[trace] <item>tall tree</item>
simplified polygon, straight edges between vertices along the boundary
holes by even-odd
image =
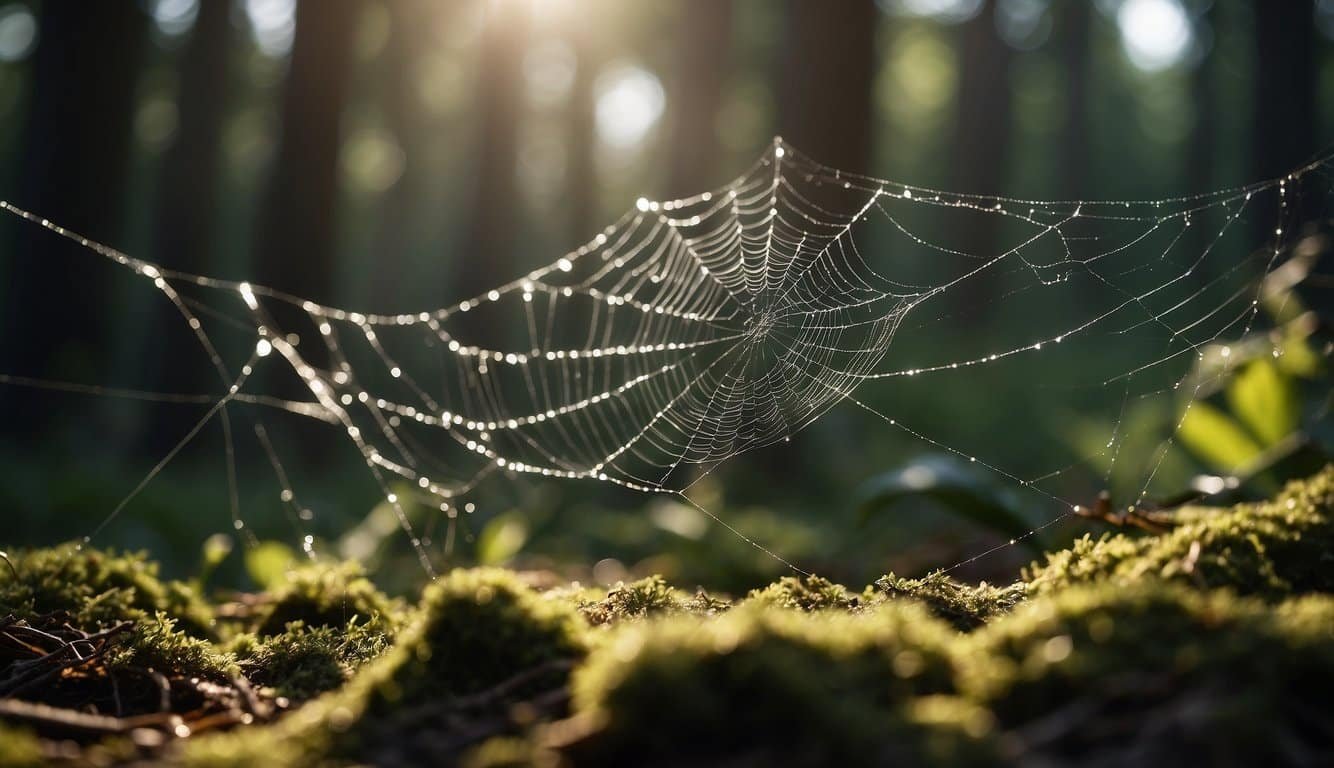
[[[426,174],[419,159],[424,151],[423,130],[426,125],[419,94],[419,69],[428,41],[426,34],[437,10],[421,0],[400,0],[387,4],[390,28],[390,39],[384,50],[383,70],[378,78],[381,103],[388,127],[404,154],[405,160],[401,175],[382,195],[378,212],[379,221],[376,242],[377,265],[370,276],[369,296],[376,310],[388,311],[405,305],[394,297],[401,289],[413,246],[413,225]]]
[[[1012,132],[1012,112],[1010,75],[1011,49],[998,35],[996,26],[997,0],[985,0],[979,13],[959,26],[960,75],[952,157],[953,188],[962,193],[998,195],[1004,191]],[[1002,216],[994,215],[976,215],[968,218],[966,226],[961,226],[954,242],[964,252],[986,257],[1000,253]],[[988,306],[987,297],[1002,288],[992,281],[973,279],[960,284],[961,291],[956,297],[957,306],[970,309],[957,315],[961,322],[971,325],[981,321],[980,308]]]
[[[454,266],[455,284],[450,296],[469,297],[478,295],[516,276],[514,253],[519,192],[517,182],[518,129],[522,108],[522,54],[529,35],[530,9],[523,2],[490,3],[482,35],[479,72],[474,103],[480,119],[474,176],[476,182],[470,228],[465,244]],[[481,322],[465,316],[460,321],[464,327]]]
[[[231,3],[226,0],[202,0],[188,41],[181,56],[179,83],[176,100],[179,118],[177,134],[162,159],[157,196],[153,252],[154,260],[170,268],[197,274],[209,273],[218,198],[222,128],[227,106],[230,55],[232,44]],[[176,308],[164,305],[159,308],[164,327],[181,330],[165,336],[166,352],[159,357],[159,389],[169,392],[216,391],[222,386],[195,339],[180,325]],[[176,440],[179,430],[153,430],[165,439]],[[182,418],[191,422],[199,415],[182,411]]]
[[[869,172],[873,120],[872,91],[875,72],[875,37],[879,13],[873,0],[829,0],[825,2],[787,0],[780,67],[778,125],[782,138],[822,163],[856,172]]]
[[[1287,172],[1308,159],[1316,150],[1315,132],[1317,123],[1315,107],[1315,88],[1317,69],[1314,58],[1315,36],[1313,0],[1288,0],[1276,2],[1258,0],[1253,3],[1255,44],[1255,71],[1252,125],[1252,160],[1256,178],[1272,178]]]
[[[998,35],[996,26],[997,0],[986,0],[978,14],[959,26],[960,75],[954,137],[953,167],[954,187],[961,192],[979,194],[1000,194],[1004,188],[1011,133],[1012,113],[1010,75],[1011,49]]]
[[[1060,188],[1062,197],[1076,199],[1089,196],[1088,179],[1090,142],[1089,95],[1091,68],[1090,42],[1093,4],[1086,2],[1070,2],[1053,9],[1057,16],[1062,63],[1065,75],[1064,109],[1065,113],[1060,151],[1061,171]]]
[[[118,244],[124,231],[125,195],[137,79],[147,36],[148,20],[136,3],[43,3],[40,12],[40,40],[34,57],[18,190],[13,201],[98,241]],[[94,282],[70,279],[70,269],[87,263],[71,260],[89,257],[35,227],[17,227],[4,303],[5,333],[0,334],[0,353],[7,371],[26,375],[88,379],[108,369],[106,338],[115,328],[105,318],[108,292]],[[37,407],[28,395],[12,388],[2,394],[7,405],[0,414],[10,435],[23,436],[38,432],[48,420],[51,408]]]
[[[1289,0],[1285,2],[1262,2],[1253,2],[1255,53],[1254,89],[1252,99],[1252,165],[1254,179],[1269,179],[1283,175],[1309,159],[1317,149],[1315,134],[1317,119],[1315,104],[1316,67],[1314,58],[1315,30],[1313,22],[1314,0]],[[1267,216],[1255,216],[1253,226],[1256,245],[1272,241],[1275,221]]]
[[[1191,80],[1192,107],[1195,127],[1191,132],[1186,157],[1185,192],[1189,194],[1202,194],[1216,187],[1216,158],[1219,121],[1217,51],[1219,41],[1216,33],[1217,9],[1211,6],[1197,20],[1197,35],[1208,36],[1211,41],[1209,48],[1196,64]],[[1215,233],[1214,223],[1206,217],[1222,213],[1202,212],[1206,218],[1204,226],[1197,226],[1187,235],[1192,253],[1205,253]],[[1214,277],[1205,269],[1200,269],[1196,277],[1201,285]]]
[[[717,131],[718,116],[731,58],[733,3],[729,0],[686,0],[681,4],[680,30],[677,35],[678,44],[670,157],[670,171],[667,189],[667,197],[678,197],[700,192],[718,185],[722,180],[717,175],[718,138]]]
[[[336,237],[336,213],[339,191],[339,153],[341,142],[341,117],[346,105],[359,0],[300,0],[297,6],[295,35],[282,100],[280,133],[267,195],[258,217],[255,274],[258,281],[303,297],[326,301],[332,298]]]
[[[568,103],[568,149],[565,179],[569,235],[568,246],[574,247],[588,241],[595,233],[599,211],[595,160],[594,79],[601,60],[587,25],[580,23],[581,19],[575,18],[569,29],[568,36],[575,53],[576,69]]]

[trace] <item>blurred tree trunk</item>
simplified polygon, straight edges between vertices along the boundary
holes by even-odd
[[[1093,4],[1086,2],[1072,2],[1061,5],[1057,11],[1062,62],[1065,73],[1065,116],[1061,146],[1060,188],[1062,197],[1069,199],[1080,199],[1090,196],[1088,185],[1089,156],[1091,143],[1088,99],[1090,82],[1091,56],[1090,45]]]
[[[401,295],[411,262],[414,243],[413,228],[423,187],[424,174],[420,159],[424,152],[423,132],[425,116],[419,106],[419,67],[428,41],[426,33],[437,9],[421,0],[398,0],[386,5],[390,20],[390,39],[384,50],[384,68],[378,80],[382,103],[388,127],[404,154],[404,164],[400,177],[382,194],[378,208],[378,227],[375,252],[377,262],[370,274],[369,297],[373,310],[386,312],[402,310],[406,304]]]
[[[819,3],[808,0],[787,0],[778,87],[778,125],[781,136],[799,150],[826,165],[858,173],[869,172],[873,120],[872,91],[875,69],[875,38],[880,15],[873,0],[828,0]]]
[[[995,22],[997,0],[986,0],[980,13],[959,27],[960,77],[957,104],[953,162],[954,190],[963,193],[998,195],[1004,191],[1011,135],[1012,113],[1009,72],[1012,51],[997,34]],[[979,235],[977,245],[984,247],[992,244],[994,233]]]
[[[280,133],[269,188],[257,222],[255,274],[258,282],[316,301],[331,302],[337,241],[336,219],[339,190],[339,156],[341,141],[341,117],[346,104],[359,0],[300,0],[297,7],[295,36],[283,96]]]
[[[1215,31],[1214,43],[1197,65],[1191,77],[1192,108],[1194,113],[1194,125],[1188,141],[1184,192],[1188,194],[1202,194],[1216,188],[1217,180],[1215,171],[1218,127],[1222,117],[1219,113],[1217,81],[1217,35]],[[1204,225],[1196,226],[1187,236],[1191,254],[1202,254],[1209,248],[1218,231],[1220,212],[1206,211]],[[1214,30],[1217,19],[1216,9],[1211,6],[1197,20],[1201,29]],[[1202,286],[1214,277],[1210,269],[1196,269],[1194,279]]]
[[[126,187],[137,81],[147,36],[148,19],[136,3],[45,3],[40,7],[40,38],[31,67],[31,82],[16,204],[98,241],[123,246]],[[105,273],[96,256],[33,226],[17,226],[4,299],[5,333],[0,334],[0,353],[6,373],[96,382],[109,368],[106,342],[117,329],[107,316],[109,295],[100,279]],[[50,422],[50,402],[18,389],[6,388],[1,416],[11,437],[32,436]]]
[[[518,127],[522,110],[522,56],[529,34],[529,8],[523,3],[508,2],[489,4],[481,44],[481,58],[474,102],[480,119],[478,144],[476,153],[474,205],[469,233],[454,265],[455,285],[449,296],[459,299],[474,297],[518,276],[514,266],[514,252],[519,224],[520,199],[517,178]],[[473,313],[460,316],[459,325],[469,337],[481,329],[482,321]]]
[[[181,57],[177,104],[179,119],[178,133],[162,159],[154,225],[153,260],[168,267],[195,274],[210,273],[216,207],[218,199],[222,127],[228,101],[228,74],[232,41],[231,4],[228,0],[202,0],[187,44]],[[221,391],[224,386],[194,336],[185,327],[176,308],[161,302],[156,312],[161,326],[172,330],[164,337],[166,352],[153,358],[159,366],[157,388],[166,392]],[[158,447],[174,442],[198,417],[198,413],[180,409],[169,412],[178,418],[170,429],[154,429],[150,438]]]
[[[728,77],[731,55],[733,5],[731,0],[684,0],[678,30],[678,64],[674,79],[675,87],[670,156],[670,171],[666,196],[673,198],[700,193],[721,184],[725,179],[719,177],[717,126],[724,85]]]
[[[1252,167],[1255,180],[1277,178],[1309,160],[1316,150],[1315,84],[1316,80],[1314,9],[1313,0],[1290,0],[1275,2],[1256,0],[1253,4],[1255,44],[1255,64],[1252,127]],[[1274,216],[1260,209],[1259,214],[1252,217],[1256,247],[1273,242]],[[1289,197],[1298,205],[1301,190],[1295,188]]]
[[[788,0],[785,6],[783,38],[777,72],[778,130],[783,140],[821,164],[858,173],[870,173],[873,119],[873,84],[876,72],[876,33],[881,16],[873,0],[828,0],[824,2]],[[738,473],[767,477],[773,485],[790,487],[805,475],[807,444],[801,441],[784,442],[741,456]],[[826,204],[821,190],[808,190],[809,196]]]
[[[1191,78],[1192,107],[1194,114],[1194,126],[1189,138],[1189,150],[1186,160],[1187,194],[1201,194],[1213,189],[1215,185],[1214,171],[1217,127],[1219,121],[1216,62],[1217,58],[1217,42],[1197,64]],[[1199,26],[1203,29],[1212,29],[1216,16],[1215,9],[1211,7],[1199,17]]]
[[[1253,3],[1256,53],[1255,91],[1253,104],[1252,153],[1256,179],[1277,177],[1308,160],[1315,151],[1315,86],[1317,70],[1314,58],[1315,36],[1313,0],[1286,0],[1282,3],[1257,0]]]
[[[1010,66],[1012,51],[996,32],[997,0],[986,0],[979,13],[959,27],[960,79],[956,102],[953,161],[953,189],[959,193],[997,195],[1004,193],[1012,132]],[[1002,251],[1001,234],[1003,218],[997,215],[974,215],[968,217],[953,241],[962,251],[985,258],[994,258]],[[986,320],[983,311],[992,295],[1005,289],[987,274],[962,282],[956,299],[961,323],[970,327]]]
[[[576,58],[576,70],[568,105],[568,144],[567,167],[565,176],[568,208],[569,248],[575,248],[593,238],[600,224],[597,218],[600,212],[595,159],[595,103],[593,91],[594,80],[598,70],[599,58],[586,25],[578,17],[568,33]]]
[[[295,33],[282,99],[280,132],[268,191],[257,217],[254,273],[257,282],[320,303],[332,302],[337,251],[337,208],[340,186],[341,119],[346,104],[360,0],[298,0]],[[272,382],[260,385],[274,396],[309,399],[309,391],[281,366],[266,366],[257,372],[256,380]],[[310,338],[316,334],[304,310],[272,301],[267,308],[280,330]],[[300,445],[307,461],[319,461],[332,446],[325,440],[303,440]],[[301,348],[312,366],[328,366],[319,344],[307,344]]]

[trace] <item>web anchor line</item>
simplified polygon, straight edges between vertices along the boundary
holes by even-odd
[[[1061,506],[1063,511],[1022,536],[950,566],[952,571],[1047,529],[1079,508],[1063,497],[1082,482],[1128,483],[1138,504],[1170,464],[1188,412],[1238,362],[1228,359],[1204,376],[1197,370],[1260,322],[1263,283],[1300,239],[1293,186],[1313,175],[1327,181],[1328,154],[1280,178],[1198,195],[1152,200],[1039,201],[934,190],[830,168],[777,139],[742,176],[714,190],[675,200],[644,199],[584,244],[504,285],[443,307],[398,314],[370,313],[321,304],[272,287],[185,273],[127,255],[1,200],[0,208],[78,244],[149,283],[173,307],[226,389],[223,395],[156,392],[42,378],[34,372],[3,371],[0,385],[210,409],[89,535],[96,536],[216,418],[223,432],[230,513],[236,530],[245,530],[234,458],[247,431],[233,431],[230,413],[244,412],[275,476],[281,502],[310,557],[315,543],[303,527],[310,517],[259,415],[321,423],[340,430],[375,482],[426,573],[435,575],[434,543],[417,532],[425,513],[455,519],[473,512],[479,485],[495,477],[586,481],[649,494],[673,495],[793,572],[807,572],[693,501],[686,491],[737,456],[789,440],[845,402],[895,427],[911,439]],[[960,445],[977,437],[938,397],[990,396],[1045,359],[1062,389],[1072,413],[1096,412],[1103,394],[1110,427],[1093,448],[1033,449],[1048,469],[1014,470],[1024,462],[992,460]],[[1144,463],[1129,455],[1142,403],[1170,400],[1170,412]],[[254,350],[235,377],[214,337],[245,338]],[[1270,197],[1276,205],[1274,236],[1257,251],[1240,224],[1267,220]],[[984,311],[1004,320],[991,335],[959,330],[967,313]],[[996,242],[980,249],[966,233],[985,224]],[[251,379],[254,367],[270,356],[271,377]],[[886,414],[913,407],[913,427]],[[281,375],[291,384],[281,397],[270,389]],[[1062,435],[1031,437],[1060,445]],[[853,395],[870,382],[878,391]]]

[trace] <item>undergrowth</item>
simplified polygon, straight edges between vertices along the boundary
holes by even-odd
[[[143,555],[43,549],[17,554],[14,572],[0,577],[0,608],[15,633],[56,613],[90,631],[129,623],[109,644],[97,673],[73,666],[81,686],[151,668],[207,694],[209,685],[231,691],[229,702],[260,701],[254,717],[234,717],[218,727],[187,710],[147,729],[163,732],[157,747],[112,734],[65,758],[95,764],[150,759],[197,766],[415,765],[524,766],[711,765],[1309,765],[1334,764],[1334,609],[1333,546],[1334,466],[1265,502],[1224,509],[1181,509],[1162,534],[1120,532],[1085,538],[1029,567],[1014,585],[968,585],[937,572],[917,579],[888,574],[860,591],[815,576],[787,577],[736,600],[678,589],[656,576],[600,590],[573,585],[539,592],[513,572],[496,569],[455,570],[426,588],[414,606],[388,599],[354,566],[326,566],[293,574],[288,583],[254,601],[250,614],[214,623],[208,606],[182,587],[163,584]],[[60,757],[65,734],[15,703],[0,711],[0,767]],[[20,655],[0,657],[0,705],[44,699],[38,694],[6,695]],[[139,711],[109,712],[111,698],[98,694],[91,707],[108,718],[144,717]],[[181,739],[168,721],[200,734]],[[213,720],[231,711],[216,704]]]

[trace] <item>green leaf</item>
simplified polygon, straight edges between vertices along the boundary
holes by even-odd
[[[1218,409],[1204,402],[1196,402],[1191,404],[1178,430],[1177,436],[1181,443],[1204,463],[1217,470],[1230,473],[1254,459],[1262,452],[1261,446],[1238,424]]]
[[[1248,364],[1235,375],[1226,391],[1226,398],[1232,411],[1259,441],[1265,447],[1274,445],[1296,430],[1300,422],[1301,402],[1291,380],[1271,358],[1258,358]]]
[[[1322,365],[1322,358],[1312,347],[1305,332],[1289,324],[1279,348],[1280,354],[1277,360],[1277,364],[1282,372],[1291,376],[1308,379],[1317,377],[1321,373]]]
[[[499,565],[507,562],[522,549],[528,538],[528,526],[516,513],[508,513],[499,516],[488,522],[479,534],[477,544],[477,556],[479,563],[486,565]]]
[[[232,537],[225,533],[219,533],[208,537],[203,544],[201,554],[201,571],[210,572],[215,568],[232,552],[234,545]]]
[[[859,512],[864,518],[901,501],[917,498],[926,498],[944,506],[958,515],[980,526],[1020,540],[1036,551],[1041,551],[1040,543],[1033,537],[1025,537],[1034,527],[1022,514],[1022,507],[1009,491],[999,486],[977,465],[951,456],[928,456],[916,460],[904,467],[872,478],[860,492]]]
[[[287,573],[295,564],[297,556],[293,549],[278,541],[262,541],[245,552],[245,567],[250,578],[261,588],[269,589],[282,583]]]

